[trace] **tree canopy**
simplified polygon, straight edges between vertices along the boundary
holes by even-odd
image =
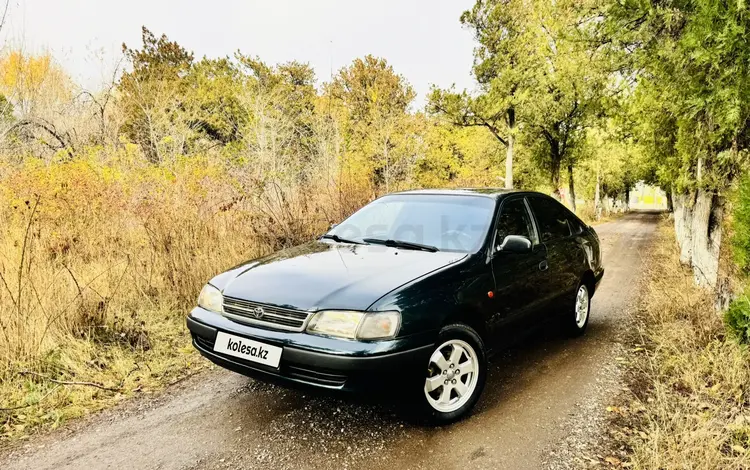
[[[358,57],[321,84],[310,65],[293,61],[275,65],[239,51],[225,57],[199,59],[173,39],[157,35],[144,27],[140,46],[122,46],[126,67],[106,96],[78,89],[49,56],[26,56],[17,51],[0,57],[0,91],[4,97],[3,130],[14,145],[40,145],[52,152],[74,154],[74,150],[94,144],[131,142],[155,165],[183,156],[217,153],[230,162],[247,164],[272,154],[298,182],[310,181],[310,169],[322,154],[334,156],[336,179],[346,179],[371,196],[408,186],[477,184],[538,189],[550,192],[575,207],[576,192],[588,199],[592,192],[609,197],[623,197],[641,179],[668,190],[721,189],[741,171],[748,145],[749,88],[746,8],[744,3],[706,0],[479,0],[457,20],[476,38],[472,71],[477,86],[472,90],[431,88],[423,111],[412,87],[383,57]],[[76,120],[54,118],[72,108],[64,102],[76,102],[80,113],[92,112],[98,122],[96,135],[86,135]]]

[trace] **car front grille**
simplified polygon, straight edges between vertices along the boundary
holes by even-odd
[[[231,318],[244,323],[278,329],[301,332],[304,328],[308,319],[312,312],[285,308],[238,299],[230,297],[224,297],[223,306],[225,315]]]

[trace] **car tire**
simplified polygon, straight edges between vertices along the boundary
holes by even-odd
[[[432,425],[445,425],[459,420],[467,416],[477,402],[485,385],[487,374],[487,362],[484,344],[478,333],[467,324],[456,323],[442,327],[427,365],[427,374],[418,385],[417,397],[419,416],[422,421]]]
[[[582,282],[579,285],[575,293],[571,306],[565,316],[564,321],[566,330],[569,336],[576,337],[583,335],[587,328],[590,316],[591,300],[591,294],[589,288],[586,283]]]

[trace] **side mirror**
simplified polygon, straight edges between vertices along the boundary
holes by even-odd
[[[524,236],[512,235],[507,235],[502,243],[497,249],[498,252],[522,254],[521,253],[529,253],[532,249],[532,244],[530,240]]]

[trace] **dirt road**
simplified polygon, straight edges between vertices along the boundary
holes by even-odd
[[[356,401],[267,385],[218,369],[201,374],[156,399],[135,401],[94,418],[73,432],[63,431],[30,441],[6,456],[0,467],[7,469],[68,469],[133,468],[142,469],[265,468],[369,468],[373,469],[452,468],[538,469],[543,468],[578,468],[574,455],[595,434],[607,403],[617,386],[618,333],[628,327],[628,309],[636,297],[641,264],[659,215],[638,212],[597,227],[603,244],[606,275],[593,301],[590,327],[583,338],[570,340],[550,330],[493,360],[485,391],[472,418],[446,428],[421,428],[401,419],[394,404]]]

